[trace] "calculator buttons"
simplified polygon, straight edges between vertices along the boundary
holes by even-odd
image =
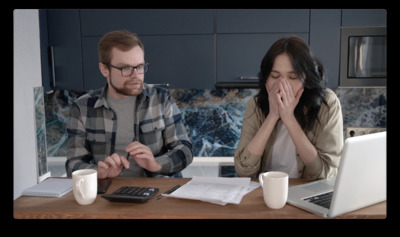
[[[145,202],[154,196],[159,190],[158,188],[148,187],[127,186],[123,186],[111,194],[102,194],[101,197],[106,199],[110,201],[119,202],[138,202],[142,203]]]

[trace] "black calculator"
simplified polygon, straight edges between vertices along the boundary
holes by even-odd
[[[139,203],[143,203],[152,198],[159,190],[158,188],[149,187],[129,186],[123,186],[114,192],[110,194],[102,194],[101,197],[114,202],[128,202]]]

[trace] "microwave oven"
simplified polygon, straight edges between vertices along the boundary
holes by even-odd
[[[341,27],[340,54],[340,60],[339,87],[386,87],[387,75],[387,32],[386,27],[381,27]]]

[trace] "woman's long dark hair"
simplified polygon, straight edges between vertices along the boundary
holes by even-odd
[[[327,104],[324,98],[325,97],[326,81],[322,64],[315,58],[313,56],[307,44],[298,37],[292,36],[293,37],[283,38],[275,42],[268,51],[262,60],[260,67],[260,72],[258,73],[259,81],[259,92],[256,96],[256,101],[257,105],[266,117],[269,112],[269,108],[268,93],[265,85],[273,66],[276,57],[283,53],[287,53],[289,56],[294,69],[304,87],[304,91],[294,111],[294,115],[304,131],[311,131],[318,120],[318,113],[322,103]]]

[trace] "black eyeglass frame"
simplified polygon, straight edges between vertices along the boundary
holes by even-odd
[[[110,67],[112,67],[120,70],[121,72],[121,76],[126,77],[128,77],[132,75],[135,69],[138,73],[139,74],[144,74],[148,71],[149,65],[149,63],[143,63],[145,64],[141,64],[137,66],[130,66],[118,67],[111,64],[106,64]],[[132,71],[130,75],[124,76],[122,72],[122,70],[125,68],[132,68]],[[143,73],[140,73],[138,70],[139,67],[143,67]]]

